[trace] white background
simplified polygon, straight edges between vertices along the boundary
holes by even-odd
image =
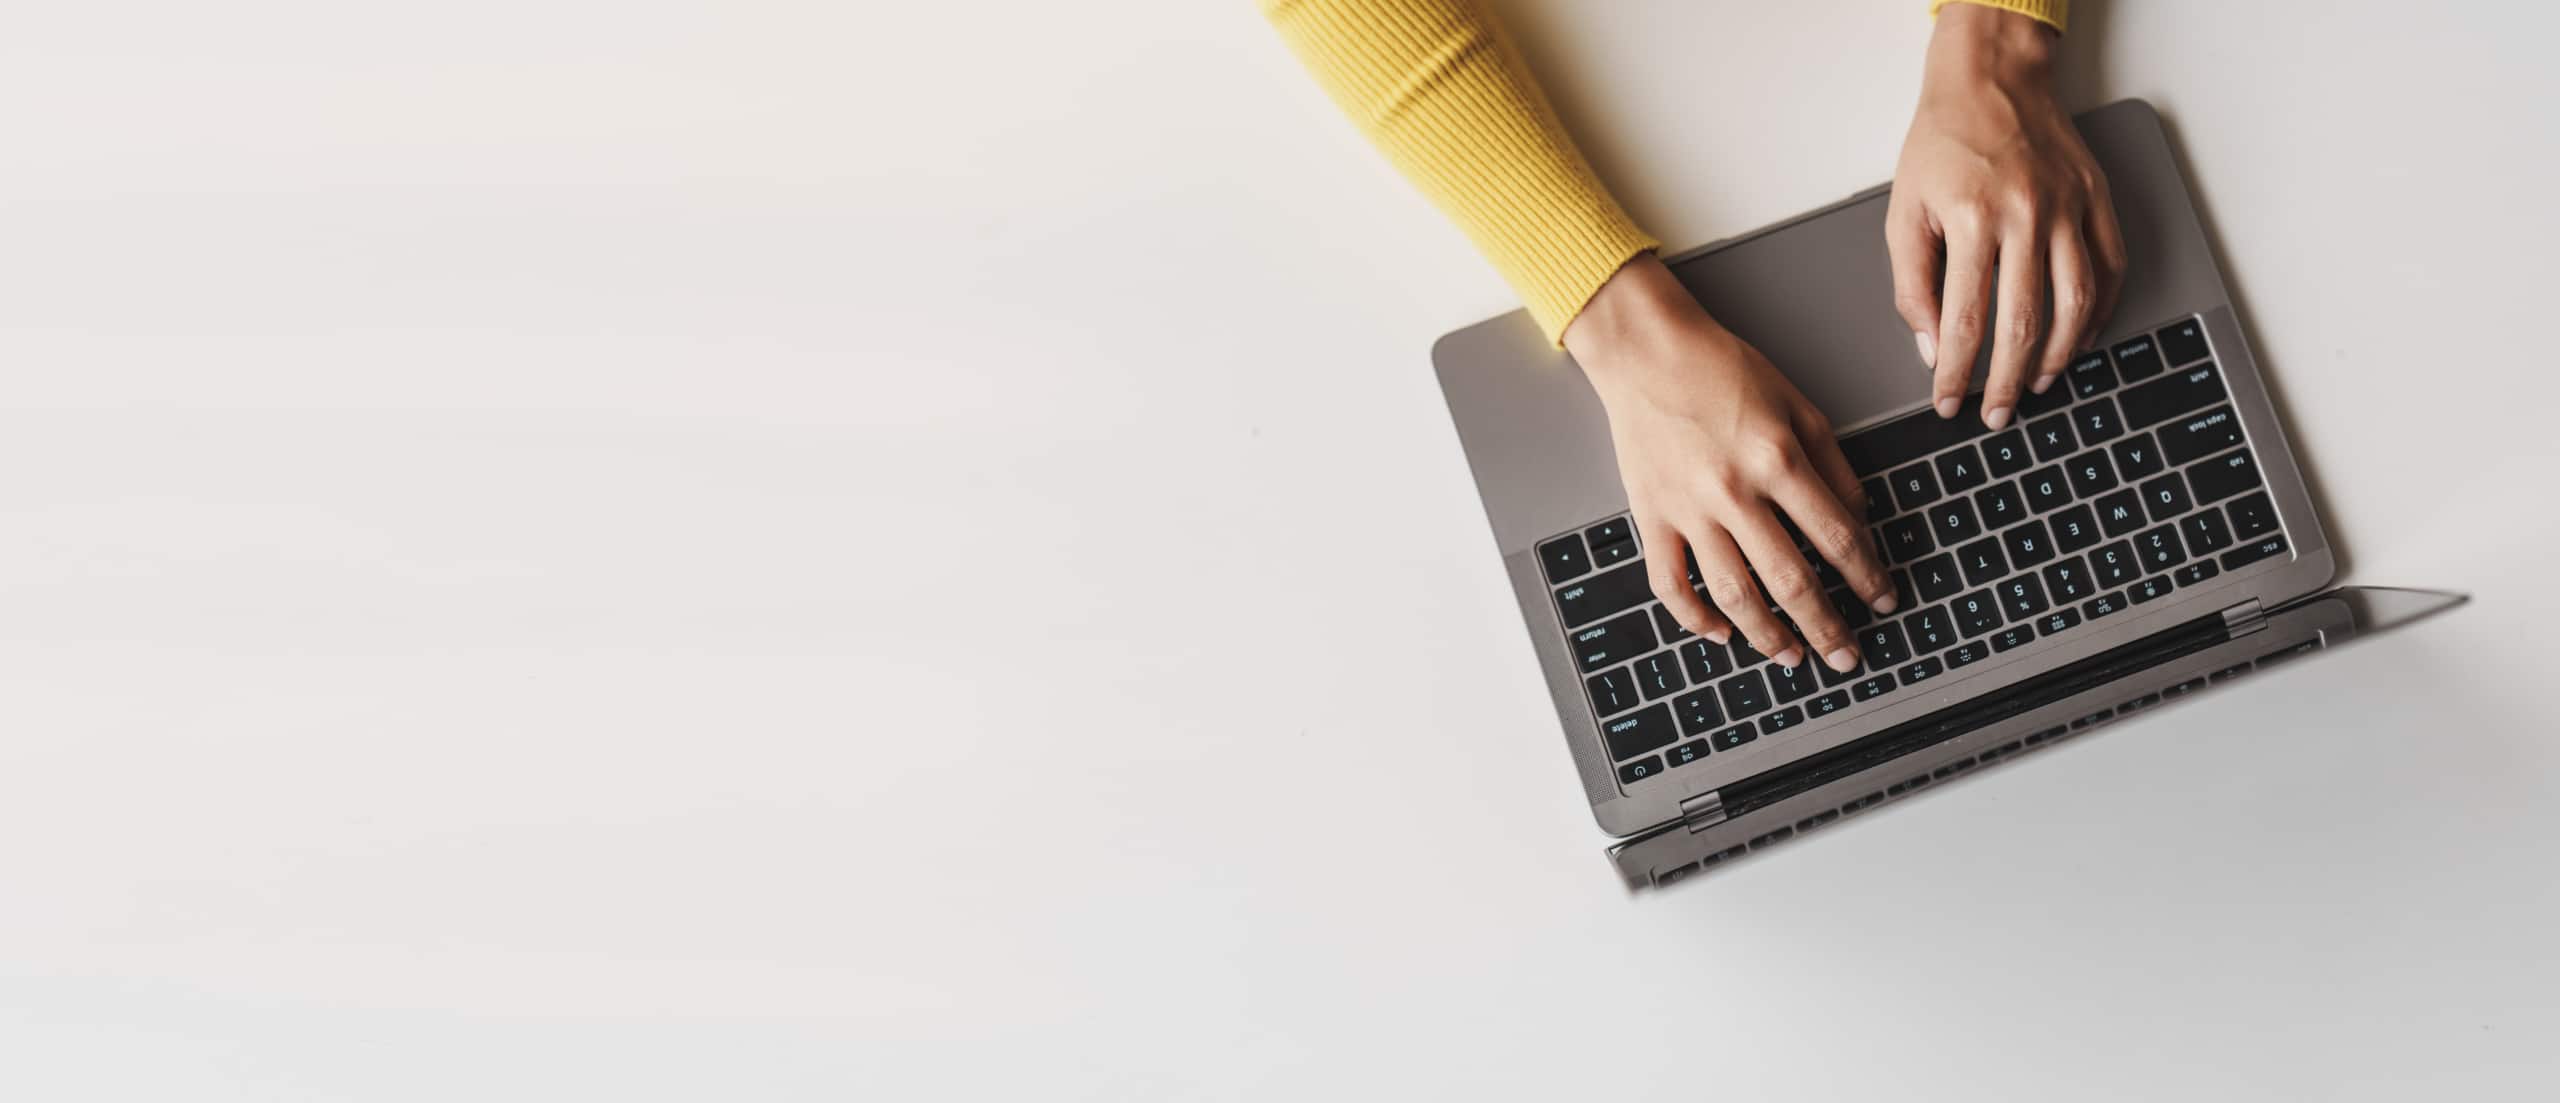
[[[2076,105],[2144,95],[2168,116],[2354,580],[2468,588],[2475,605],[2394,640],[2026,762],[1674,893],[1631,902],[1604,865],[1424,357],[1432,337],[1511,306],[1505,288],[1332,110],[1244,0],[1098,5],[486,2],[398,5],[258,2],[17,5],[0,53],[0,1097],[34,1100],[1536,1097],[2444,1098],[2548,1092],[2555,992],[2554,520],[2555,72],[2540,4],[2083,2],[2068,85]],[[1642,221],[1676,246],[1751,229],[1888,175],[1929,30],[1919,2],[1585,4],[1503,4],[1573,126]]]

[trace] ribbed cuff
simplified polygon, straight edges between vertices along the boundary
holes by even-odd
[[[1970,3],[2029,16],[2061,30],[2067,29],[2069,0],[1932,0],[1929,11],[1933,18],[1949,2]]]

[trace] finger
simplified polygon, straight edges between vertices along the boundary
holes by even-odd
[[[1838,670],[1854,669],[1856,659],[1854,642],[1811,567],[1774,516],[1765,508],[1740,511],[1727,526],[1756,571],[1766,592],[1803,633],[1813,652]],[[1803,659],[1799,653],[1782,653],[1760,648],[1782,666],[1793,668]],[[1782,645],[1792,649],[1794,641],[1790,638]]]
[[[1725,528],[1704,520],[1690,533],[1709,599],[1727,617],[1753,649],[1763,655],[1800,662],[1802,653],[1782,621],[1771,613],[1758,585],[1752,579],[1750,564]]]
[[[1897,201],[1889,205],[1886,227],[1886,236],[1894,288],[1894,304],[1903,321],[1912,330],[1920,358],[1928,369],[1935,370],[1937,332],[1940,315],[1938,288],[1941,256],[1938,237],[1929,228],[1916,201],[1907,204]]]
[[[2096,300],[2083,343],[2092,347],[2105,332],[2117,305],[2129,264],[2126,242],[2118,220],[2110,189],[2102,173],[2093,167],[2093,198],[2083,219],[2087,243],[2091,251],[2096,280]]]
[[[1840,512],[1831,520],[1801,512],[1794,498],[1782,498],[1780,504],[1825,560],[1838,568],[1857,596],[1881,614],[1893,612],[1896,601],[1875,540],[1865,524],[1867,503],[1864,488],[1839,446],[1827,420],[1816,410],[1799,414],[1798,432],[1819,483],[1803,493],[1826,499]],[[1827,538],[1821,529],[1834,522],[1845,523],[1846,532]],[[1872,585],[1868,579],[1860,561],[1872,568]],[[1804,506],[1805,510],[1818,510],[1819,506]]]
[[[1835,567],[1858,598],[1880,613],[1890,613],[1896,605],[1892,584],[1885,567],[1859,516],[1850,512],[1824,481],[1809,475],[1773,486],[1773,501],[1796,526],[1815,553]],[[1762,576],[1775,596],[1778,588],[1763,569]],[[1813,630],[1798,616],[1798,627]],[[1792,605],[1787,607],[1791,615],[1797,615]],[[1822,607],[1831,609],[1826,596]],[[1827,658],[1830,649],[1821,648]]]
[[[1722,644],[1730,640],[1730,624],[1700,597],[1688,580],[1688,542],[1676,528],[1657,520],[1644,520],[1638,525],[1647,562],[1647,573],[1653,592],[1680,625],[1690,632]]]
[[[1998,314],[1990,370],[1982,402],[1984,423],[1994,430],[2006,427],[2027,380],[2032,358],[2039,352],[2044,329],[2045,270],[2044,241],[2032,232],[2010,233],[2000,253]]]
[[[1991,269],[1997,243],[1977,223],[1967,222],[1963,227],[1948,226],[1946,267],[1938,335],[1938,358],[1935,371],[1934,402],[1941,417],[1952,418],[1960,406],[1982,343],[1986,321],[1991,311]]]
[[[2095,277],[2077,219],[2053,229],[2048,246],[2053,313],[2050,328],[2044,339],[2042,357],[2030,389],[2043,395],[2064,372],[2074,351],[2086,345],[2096,302]]]

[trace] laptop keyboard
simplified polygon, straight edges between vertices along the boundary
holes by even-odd
[[[1805,552],[1860,646],[1860,668],[1844,675],[1813,659],[1793,670],[1776,666],[1738,638],[1723,646],[1684,631],[1654,598],[1630,520],[1623,514],[1544,541],[1537,549],[1577,670],[1623,787],[1761,740],[1812,730],[1989,657],[2060,635],[2290,550],[2198,318],[2189,318],[2077,358],[2046,395],[2022,394],[2015,422],[1997,434],[1981,425],[1978,394],[1951,421],[1924,410],[1841,439],[1842,450],[1864,480],[1870,517],[1897,589],[1899,615],[1879,619],[1849,591],[1834,568]]]

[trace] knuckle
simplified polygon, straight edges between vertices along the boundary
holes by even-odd
[[[1791,565],[1763,573],[1763,581],[1767,586],[1771,597],[1784,606],[1792,608],[1801,604],[1818,593],[1819,588],[1809,571],[1801,567]]]
[[[1728,573],[1720,573],[1708,579],[1707,592],[1718,608],[1731,612],[1739,612],[1752,604],[1750,589],[1738,576]]]
[[[1893,300],[1896,310],[1906,322],[1918,325],[1936,319],[1936,308],[1929,295],[1923,290],[1915,288],[1904,288],[1897,291]]]
[[[1838,563],[1855,558],[1858,547],[1857,538],[1858,532],[1846,521],[1835,518],[1827,518],[1814,522],[1807,534],[1825,553],[1826,558]]]
[[[1981,306],[1974,304],[1958,306],[1947,318],[1946,329],[1952,340],[1970,340],[1979,335],[1983,327],[1983,312]]]
[[[1746,470],[1764,477],[1789,474],[1796,470],[1799,460],[1799,454],[1791,439],[1773,431],[1761,431],[1749,435],[1737,445]]]
[[[2010,341],[2022,344],[2033,340],[2042,332],[2043,324],[2040,310],[2031,304],[2020,303],[2008,313],[2003,333]]]
[[[2055,290],[2057,313],[2064,315],[2084,315],[2094,308],[2097,296],[2094,282],[2085,277],[2079,277],[2057,283]]]

